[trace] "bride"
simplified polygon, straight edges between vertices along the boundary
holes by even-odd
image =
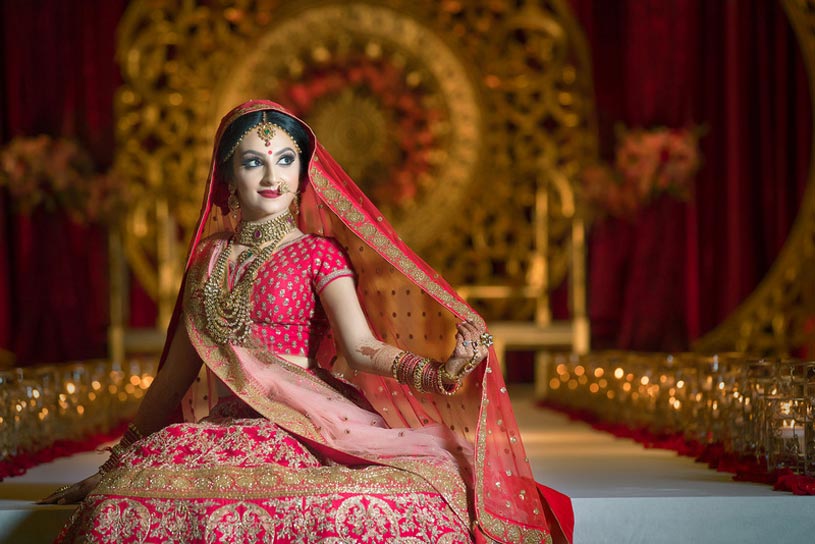
[[[158,373],[128,431],[97,473],[42,500],[62,504],[82,501],[57,542],[370,542],[508,542],[565,542],[571,539],[572,512],[568,498],[534,482],[485,323],[438,275],[401,242],[393,229],[322,147],[309,127],[274,102],[250,101],[226,114],[218,131],[201,214]],[[208,399],[209,414],[196,413],[197,399]],[[197,379],[204,364],[206,379]]]

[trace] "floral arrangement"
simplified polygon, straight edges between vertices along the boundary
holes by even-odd
[[[424,188],[421,182],[432,169],[434,156],[439,154],[440,141],[432,126],[444,117],[444,113],[426,99],[421,85],[411,81],[405,70],[384,56],[363,54],[346,56],[336,55],[327,60],[325,65],[306,72],[282,91],[289,106],[301,117],[307,119],[324,100],[334,100],[344,92],[351,91],[358,96],[368,96],[389,113],[384,133],[396,136],[390,148],[381,151],[375,159],[370,170],[360,174],[356,181],[365,187],[366,193],[380,206],[401,206],[413,200]],[[380,183],[381,179],[387,179],[389,183]]]
[[[618,141],[613,168],[606,164],[592,164],[582,171],[582,180],[586,198],[599,213],[620,217],[630,217],[663,193],[684,201],[692,195],[694,177],[701,163],[699,141],[704,131],[697,127],[679,129],[658,128],[649,130],[617,128]]]
[[[125,203],[125,196],[115,177],[111,173],[97,174],[92,161],[86,151],[75,140],[39,135],[32,137],[16,137],[0,150],[0,187],[6,187],[18,211],[27,215],[40,206],[49,211],[63,210],[75,221],[82,223],[109,222]]]

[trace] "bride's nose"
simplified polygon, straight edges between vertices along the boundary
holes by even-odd
[[[272,166],[267,166],[264,170],[264,174],[261,180],[261,184],[264,186],[272,186],[275,178]]]

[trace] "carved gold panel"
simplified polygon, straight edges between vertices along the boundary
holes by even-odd
[[[134,189],[134,201],[121,229],[124,252],[133,272],[159,304],[162,321],[168,316],[179,281],[185,249],[198,215],[217,120],[231,107],[248,98],[268,98],[283,103],[311,124],[324,144],[392,221],[402,237],[455,285],[501,285],[520,290],[544,291],[562,281],[570,264],[583,253],[582,229],[576,254],[572,241],[581,206],[573,185],[582,165],[596,156],[590,71],[586,48],[564,0],[524,1],[393,0],[389,2],[333,1],[183,1],[136,0],[131,2],[119,29],[118,53],[124,81],[116,100],[118,150],[115,167]],[[490,318],[532,319],[538,300],[533,295],[481,301]]]

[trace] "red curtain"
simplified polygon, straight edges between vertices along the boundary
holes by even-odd
[[[77,138],[91,153],[99,169],[106,169],[113,158],[113,95],[121,81],[114,58],[116,26],[125,8],[125,0],[84,0],[78,3],[59,0],[4,1],[0,10],[0,55],[2,84],[0,90],[0,143],[5,143],[15,136],[51,135]],[[19,364],[99,356],[105,353],[107,319],[107,275],[106,236],[101,228],[74,224],[61,215],[37,211],[28,218],[15,213],[7,196],[0,191],[0,253],[3,263],[0,273],[0,347],[13,352]]]
[[[591,51],[602,152],[606,160],[612,160],[615,123],[638,127],[705,125],[707,132],[701,142],[704,163],[697,176],[695,196],[686,204],[663,197],[632,220],[608,219],[595,224],[590,239],[590,307],[594,346],[649,350],[682,350],[694,339],[714,328],[757,286],[780,250],[795,218],[809,169],[812,117],[807,80],[797,41],[780,4],[763,0],[718,1],[700,0],[571,0],[577,17],[586,32]]]

